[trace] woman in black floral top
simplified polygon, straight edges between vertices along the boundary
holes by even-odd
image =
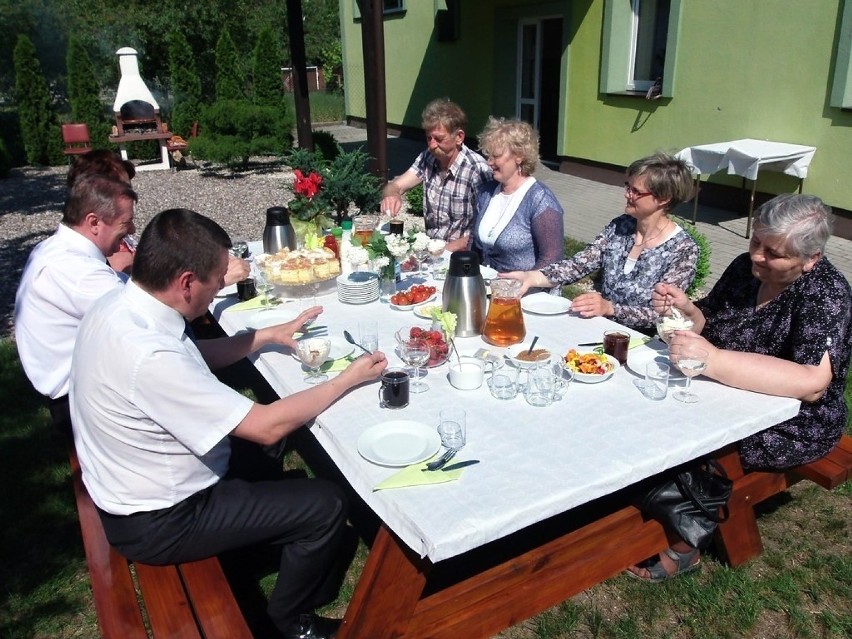
[[[651,295],[654,285],[663,280],[685,290],[692,283],[700,249],[689,235],[668,216],[674,207],[690,198],[693,193],[692,175],[684,162],[662,153],[633,162],[628,169],[625,185],[625,214],[612,220],[587,248],[568,259],[552,264],[538,271],[516,271],[500,275],[521,280],[523,292],[533,287],[549,287],[573,282],[595,271],[601,270],[599,291],[579,295],[572,302],[572,311],[583,317],[606,316],[624,325],[651,334],[658,314],[651,307]]]
[[[823,256],[825,244],[831,233],[831,210],[817,197],[787,193],[771,200],[759,208],[748,253],[736,257],[707,297],[693,304],[682,291],[666,283],[656,286],[652,305],[662,313],[674,306],[695,323],[692,331],[676,331],[669,345],[673,362],[686,345],[698,344],[710,354],[704,375],[727,385],[762,393],[801,399],[799,415],[739,442],[744,468],[778,470],[807,463],[826,454],[840,441],[847,415],[844,391],[852,349],[852,290],[847,279]],[[680,541],[662,554],[656,564],[630,569],[638,576],[656,581],[698,565],[698,551]]]

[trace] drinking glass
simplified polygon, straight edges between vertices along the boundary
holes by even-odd
[[[429,386],[420,380],[420,367],[428,362],[430,354],[430,347],[424,340],[416,339],[410,339],[402,342],[401,347],[401,351],[402,359],[414,369],[414,378],[410,385],[410,391],[414,393],[419,393],[428,390]]]
[[[644,383],[642,387],[642,392],[646,398],[659,401],[665,398],[667,394],[670,367],[668,364],[654,360],[646,365],[646,371]]]
[[[325,362],[330,351],[331,343],[328,338],[311,338],[297,341],[297,350],[298,356],[302,363],[309,369],[309,373],[304,382],[310,384],[316,384],[328,380],[328,375],[319,371],[323,363]]]
[[[231,255],[237,258],[244,259],[249,258],[249,250],[247,242],[243,241],[234,241],[230,250]]]
[[[438,431],[440,436],[442,445],[446,448],[454,450],[459,450],[464,447],[466,440],[466,415],[463,409],[454,406],[443,409],[440,412]]]
[[[378,350],[378,330],[376,321],[363,321],[359,323],[359,338],[360,343],[363,347],[371,352]]]
[[[699,397],[695,394],[691,392],[691,379],[704,371],[707,366],[708,351],[696,346],[685,346],[678,354],[674,361],[679,370],[687,377],[687,382],[685,388],[674,393],[673,394],[674,399],[686,403],[694,403],[699,401]]]

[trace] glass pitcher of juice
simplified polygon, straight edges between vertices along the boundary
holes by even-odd
[[[521,282],[513,279],[492,279],[491,284],[491,299],[483,327],[482,337],[486,342],[498,346],[507,346],[522,342],[526,334],[522,311],[520,303],[521,296],[520,292]]]

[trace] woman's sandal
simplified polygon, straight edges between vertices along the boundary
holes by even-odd
[[[671,548],[667,548],[663,553],[675,564],[675,571],[669,574],[665,569],[659,556],[639,565],[648,571],[648,576],[641,576],[630,570],[625,571],[629,576],[647,582],[658,583],[683,574],[696,570],[700,565],[700,551],[696,549],[681,553]]]

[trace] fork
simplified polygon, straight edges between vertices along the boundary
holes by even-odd
[[[457,452],[457,449],[449,448],[441,457],[434,461],[426,464],[426,468],[422,469],[421,468],[422,472],[430,471],[434,471],[439,469],[445,465],[449,460],[453,458]]]

